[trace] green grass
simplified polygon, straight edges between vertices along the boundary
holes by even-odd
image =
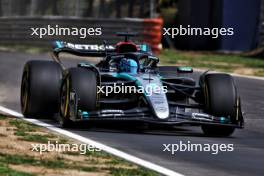
[[[22,140],[34,142],[43,143],[48,143],[49,139],[49,136],[47,135],[31,134],[29,134],[25,133],[27,134],[20,139]]]
[[[63,160],[58,158],[55,160],[44,160],[46,159],[40,160],[36,159],[32,156],[27,155],[23,155],[13,154],[14,155],[8,154],[0,153],[0,163],[12,164],[19,165],[23,164],[24,165],[41,166],[49,168],[64,168],[68,166],[62,161]]]
[[[102,151],[102,152],[93,151],[89,151],[87,150],[85,154],[85,155],[89,157],[90,156],[97,158],[103,158],[107,159],[112,157],[113,156],[107,153]]]
[[[16,127],[18,129],[16,130],[27,132],[33,132],[37,130],[38,128],[39,130],[39,127],[33,124],[31,124],[22,120],[17,119],[13,119],[9,121],[9,124]]]
[[[27,134],[25,131],[21,130],[16,130],[14,134],[17,136],[26,136]]]
[[[37,126],[26,122],[18,119],[14,119],[9,121],[10,125],[15,126],[17,128],[14,134],[21,137],[20,140],[30,141],[33,142],[44,143],[48,143],[49,139],[54,137],[56,136],[52,134],[44,135],[36,134],[32,134],[29,132],[33,132],[38,131],[36,130],[40,128]]]
[[[0,152],[0,163],[19,165],[23,164],[24,165],[39,166],[48,168],[53,169],[75,169],[85,171],[93,172],[98,171],[98,168],[95,167],[79,166],[78,163],[72,164],[74,163],[65,163],[63,160],[63,158],[57,157],[57,158],[53,160],[43,159],[36,159],[32,156],[27,155],[23,155],[13,154],[14,155],[9,154],[5,154]]]
[[[65,168],[66,166],[66,164],[62,161],[63,160],[58,158],[55,160],[44,160],[46,159],[40,160],[36,159],[32,156],[27,155],[23,155],[13,154],[14,155],[8,154],[0,153],[0,162],[3,163],[19,165],[21,164],[28,165],[37,166],[41,166],[49,168]]]
[[[1,114],[0,115],[0,120],[5,120],[7,117]]]
[[[254,71],[254,75],[259,76],[264,76],[264,59],[256,58],[245,57],[238,55],[213,54],[213,53],[190,52],[186,52],[170,50],[165,50],[160,54],[159,58],[160,57],[161,64],[166,65],[182,65],[191,66],[195,68],[210,69],[218,71],[228,72],[232,72],[236,69],[238,68],[245,69],[253,69]]]
[[[114,165],[118,165],[124,163],[128,166],[132,166],[131,167],[133,166],[132,163],[130,163],[126,161],[125,160],[120,158],[112,157],[112,159],[108,161],[105,162],[105,164]]]
[[[73,162],[66,159],[62,156],[58,156],[52,159],[41,158],[43,157],[38,158],[25,154],[14,154],[4,153],[0,151],[0,175],[8,175],[29,176],[33,176],[33,174],[12,170],[9,166],[11,163],[12,165],[35,166],[42,167],[52,169],[66,169],[82,171],[87,172],[105,172],[111,175],[116,176],[124,176],[137,175],[150,176],[159,175],[155,172],[136,165],[129,162],[122,159],[116,157],[103,151],[96,151],[92,152],[87,150],[86,155],[85,164],[89,165],[83,165],[77,162]],[[8,119],[9,124],[16,127],[15,134],[21,138],[18,139],[22,140],[31,141],[41,143],[47,143],[50,138],[58,138],[53,134],[45,134],[41,135],[37,133],[40,127],[31,124],[22,120],[18,119]],[[66,143],[69,141],[67,139],[59,137],[59,143]],[[65,152],[65,154],[74,155],[80,155],[79,153]],[[0,115],[0,119],[2,118]]]
[[[58,142],[60,144],[64,144],[68,143],[69,140],[61,137]]]
[[[0,175],[5,176],[34,176],[34,174],[31,174],[23,172],[16,171],[10,168],[6,165],[4,164],[0,164]]]
[[[36,164],[36,162],[34,158],[34,157],[26,155],[15,155],[0,153],[0,163],[13,164],[19,165],[20,164]]]
[[[87,151],[86,156],[91,156],[97,158],[99,158],[110,159],[104,163],[107,165],[110,165],[110,167],[106,169],[109,170],[111,175],[116,176],[129,176],[133,175],[147,176],[154,176],[159,175],[155,172],[150,170],[148,170],[142,167],[138,166],[139,167],[135,169],[127,168],[122,168],[114,167],[112,166],[124,165],[128,167],[132,167],[134,165],[122,159],[115,157],[112,155],[102,151],[100,152],[92,152]],[[95,160],[94,162],[96,163],[97,161]]]
[[[123,168],[119,168],[111,167],[110,170],[110,174],[114,176],[155,176],[159,175],[155,172],[148,170],[144,168],[129,169]]]

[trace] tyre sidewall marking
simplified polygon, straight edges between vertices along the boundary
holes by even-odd
[[[29,101],[28,103],[29,95],[28,96],[29,92],[29,84],[27,83],[26,84],[28,84],[26,88],[27,88],[27,89],[23,91],[27,91],[25,92],[27,93],[23,92],[23,96],[21,97],[23,97],[22,102],[23,100],[23,106],[22,110],[23,114],[27,111],[28,105]],[[27,74],[25,75],[23,75],[22,80],[22,84],[25,84],[24,81],[25,80],[27,81],[25,82],[29,82],[29,68],[30,67],[26,66],[24,72],[24,74]]]
[[[236,110],[236,121],[240,120],[238,118],[239,114],[240,100],[239,98],[236,98],[236,107],[237,105]]]
[[[204,86],[204,90],[205,100],[205,104],[206,108],[210,109],[209,103],[210,104],[209,96],[208,87],[205,81]]]
[[[96,83],[96,106],[99,107],[99,102],[100,98],[99,87],[101,87],[101,75],[98,75],[98,77],[99,78],[95,79],[99,81]]]

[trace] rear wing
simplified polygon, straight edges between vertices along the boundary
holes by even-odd
[[[115,47],[112,45],[106,45],[88,44],[77,44],[69,43],[61,41],[56,41],[52,43],[53,52],[56,57],[57,55],[58,57],[59,53],[64,52],[80,56],[101,56],[101,57],[105,56],[107,52],[113,52],[115,51]]]
[[[111,53],[115,52],[115,46],[113,45],[107,45],[101,44],[103,45],[93,44],[75,44],[62,41],[56,41],[52,43],[53,52],[56,57],[58,57],[59,53],[64,52],[72,54],[79,56],[101,57],[103,57],[107,55],[107,53]],[[139,47],[139,52],[151,52],[151,48],[147,45],[145,44],[141,44],[143,45],[137,45],[138,49]]]

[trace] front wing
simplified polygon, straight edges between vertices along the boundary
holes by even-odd
[[[229,118],[225,117],[218,117],[210,115],[205,113],[191,112],[187,112],[180,108],[171,108],[170,112],[170,116],[166,119],[159,119],[150,113],[152,112],[147,108],[133,108],[135,109],[124,110],[112,109],[96,111],[92,112],[80,111],[76,114],[76,118],[71,120],[78,121],[120,121],[124,122],[126,121],[130,122],[132,121],[150,123],[154,124],[175,125],[182,125],[186,124],[193,125],[198,125],[207,124],[221,126],[229,126],[237,128],[243,128],[244,124],[243,120],[238,119],[237,123],[230,122]]]

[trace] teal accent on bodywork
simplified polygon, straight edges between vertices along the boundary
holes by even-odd
[[[182,71],[189,72],[193,71],[193,68],[192,67],[188,67],[180,66],[182,67],[178,67],[179,71]]]
[[[147,45],[145,44],[143,45],[141,45],[141,51],[147,52]]]
[[[139,81],[134,77],[133,76],[128,74],[129,73],[117,73],[113,75],[113,77],[125,79],[131,81],[135,81],[137,86],[140,86],[141,85]]]
[[[135,83],[137,87],[142,86],[142,85],[139,80],[138,80],[134,77],[131,75],[127,73],[117,73],[113,75],[113,77],[125,79],[131,81],[135,81]],[[145,91],[144,94],[146,97]]]
[[[222,123],[224,123],[228,120],[224,117],[220,117],[220,122]]]
[[[60,41],[56,41],[56,45],[58,49],[63,48],[63,47]]]
[[[81,65],[79,66],[86,67],[93,66],[95,65],[88,63],[83,62],[79,63]]]
[[[124,72],[120,73],[117,73],[113,75],[113,77],[125,79],[131,81],[135,81],[135,83],[137,87],[142,86],[141,82],[136,78],[134,76]],[[153,83],[149,84],[152,86],[150,87],[153,87],[157,85],[158,84]],[[144,91],[144,96],[147,97],[146,91]],[[162,79],[162,76],[158,75],[159,78]]]
[[[179,67],[179,70],[186,71],[192,71],[192,67]]]
[[[83,119],[87,119],[89,116],[89,112],[85,111],[83,111],[82,114]]]

